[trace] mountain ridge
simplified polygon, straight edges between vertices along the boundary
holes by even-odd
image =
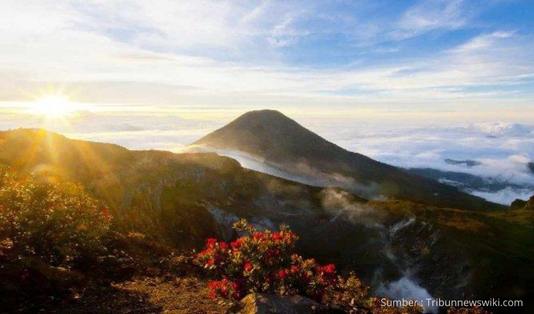
[[[275,110],[258,110],[245,113],[223,127],[194,142],[193,145],[199,145],[221,149],[233,150],[246,153],[282,168],[295,175],[328,176],[339,179],[336,186],[350,190],[367,198],[385,197],[402,199],[439,206],[472,209],[502,209],[502,206],[462,192],[457,189],[406,171],[400,168],[380,162],[359,153],[349,151],[319,136],[290,118]]]

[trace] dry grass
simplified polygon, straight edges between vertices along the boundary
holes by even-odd
[[[194,277],[156,276],[158,277],[140,277],[127,281],[113,284],[109,287],[96,287],[88,288],[73,301],[63,307],[59,312],[64,313],[170,313],[183,314],[188,313],[201,314],[224,313],[228,311],[229,305],[220,304],[208,297],[208,291],[204,280]]]

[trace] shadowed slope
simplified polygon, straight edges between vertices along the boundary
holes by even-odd
[[[292,174],[310,177],[329,177],[333,185],[348,189],[367,197],[378,197],[383,196],[426,203],[433,205],[469,209],[497,209],[501,206],[459,191],[455,188],[416,175],[410,174],[396,167],[379,162],[360,154],[348,151],[324,139],[277,111],[269,110],[260,110],[246,113],[222,128],[211,133],[194,143],[200,145],[221,149],[241,151],[285,170]]]

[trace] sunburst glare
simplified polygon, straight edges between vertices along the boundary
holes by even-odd
[[[32,113],[43,116],[47,118],[51,118],[56,119],[61,118],[65,118],[77,111],[79,109],[76,103],[71,101],[68,96],[61,94],[51,94],[42,97],[33,102],[30,106],[30,109]]]

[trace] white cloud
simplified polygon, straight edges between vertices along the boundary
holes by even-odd
[[[461,0],[432,0],[428,1],[421,1],[406,11],[399,22],[398,26],[399,30],[392,32],[397,39],[404,39],[418,35],[429,31],[443,29],[457,29],[464,26],[467,22],[469,17],[464,7],[465,1]]]
[[[534,65],[528,54],[532,46],[530,38],[508,31],[497,31],[477,36],[452,49],[414,60],[403,58],[394,63],[378,65],[353,64],[349,66],[318,69],[282,63],[277,48],[293,44],[317,29],[307,29],[301,22],[320,12],[320,7],[272,2],[197,1],[191,2],[161,1],[97,1],[83,2],[22,1],[2,4],[0,12],[0,100],[18,100],[31,98],[36,89],[50,85],[69,85],[84,101],[111,102],[128,104],[218,106],[241,105],[245,106],[316,105],[327,103],[352,108],[359,106],[418,106],[419,110],[431,110],[444,104],[454,109],[461,104],[500,106],[504,103],[528,104],[532,97],[514,89],[498,90],[492,89],[468,90],[473,87],[513,85],[533,78]],[[463,4],[457,1],[416,5],[408,10],[400,22],[405,30],[420,32],[432,29],[460,27],[467,18],[462,12]]]
[[[357,116],[346,115],[331,116],[322,112],[303,112],[296,107],[293,112],[286,112],[291,117],[325,138],[351,151],[358,152],[384,162],[403,167],[427,167],[449,171],[464,172],[483,177],[488,177],[522,186],[534,187],[534,174],[529,171],[527,163],[534,160],[534,124],[525,124],[505,122],[461,122],[453,115],[452,122],[425,115],[417,119],[405,113],[381,113],[367,116],[364,112]],[[29,112],[22,113],[20,109],[8,106],[0,107],[0,129],[22,127],[41,127],[60,132],[72,137],[119,144],[132,149],[151,149],[178,150],[225,124],[243,112],[239,107],[231,110],[214,107],[194,110],[189,107],[176,108],[150,107],[126,110],[123,106],[110,106],[97,112],[83,112],[65,121],[47,121]],[[518,189],[508,188],[493,194],[479,191],[474,191],[479,195],[495,201],[506,202],[511,199],[534,193],[532,188]],[[476,160],[482,164],[472,167],[445,163],[446,158],[458,160]],[[262,171],[267,168],[248,159],[246,166]]]

